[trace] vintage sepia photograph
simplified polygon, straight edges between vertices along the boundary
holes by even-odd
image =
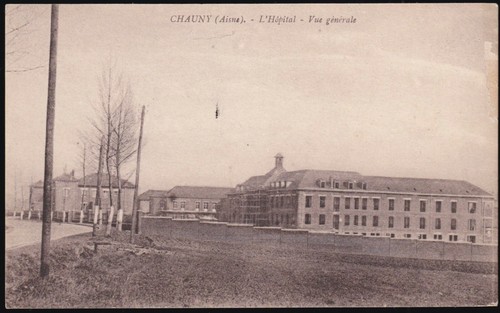
[[[5,226],[5,307],[9,309],[132,308],[265,308],[498,307],[498,6],[494,4],[448,4],[4,4],[5,30]]]

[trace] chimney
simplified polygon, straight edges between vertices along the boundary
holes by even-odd
[[[284,157],[280,154],[282,153],[278,153],[275,157],[275,168],[283,168],[283,159]]]

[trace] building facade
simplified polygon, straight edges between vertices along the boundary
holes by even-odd
[[[254,176],[238,186],[222,203],[218,220],[230,222],[253,224],[259,226],[277,226],[285,228],[293,228],[321,230],[342,234],[430,240],[443,240],[455,242],[496,243],[498,234],[497,210],[493,196],[468,182],[453,180],[364,176],[356,172],[349,172],[318,170],[303,170],[287,172],[283,167],[283,158],[279,153],[276,157],[275,168],[264,176]]]
[[[61,211],[79,211],[83,207],[84,211],[89,212],[93,210],[93,206],[97,190],[97,174],[88,175],[80,179],[75,178],[74,171],[70,173],[61,175],[53,179],[52,188],[52,211],[56,212]],[[100,196],[103,213],[107,212],[110,206],[110,200],[109,193],[112,193],[114,207],[118,201],[118,181],[116,177],[112,177],[111,189],[107,174],[102,174],[101,179],[101,191]],[[132,211],[134,189],[134,185],[123,179],[121,182],[122,191],[121,200],[121,205],[125,215],[131,215]],[[38,181],[30,186],[30,210],[42,210],[43,204],[43,181]]]
[[[160,215],[180,219],[200,219],[215,220],[217,211],[219,208],[221,199],[226,197],[227,194],[233,191],[233,188],[215,187],[187,186],[176,186],[169,191],[153,190],[149,190],[139,196],[141,211],[147,214]]]

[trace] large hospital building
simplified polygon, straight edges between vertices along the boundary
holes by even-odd
[[[308,170],[286,171],[283,166],[283,156],[278,153],[275,157],[275,167],[265,175],[253,176],[243,183],[236,186],[235,190],[222,200],[218,216],[220,221],[251,224],[258,226],[276,226],[284,228],[292,228],[322,230],[343,234],[371,236],[388,236],[394,238],[406,238],[426,240],[440,240],[456,242],[496,243],[498,231],[497,214],[494,197],[478,187],[465,181],[437,179],[406,178],[367,176],[354,172],[323,170]]]

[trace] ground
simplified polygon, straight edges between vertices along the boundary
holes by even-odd
[[[171,307],[278,307],[387,306],[482,306],[497,302],[497,264],[403,259],[370,256],[337,254],[325,249],[234,243],[206,242],[139,237],[136,241],[137,245],[127,244],[128,232],[113,232],[113,245],[100,247],[99,253],[93,253],[90,234],[82,234],[52,242],[50,278],[43,280],[38,278],[39,262],[39,244],[6,251],[6,307],[12,308]]]
[[[38,220],[20,220],[19,217],[16,218],[10,217],[5,219],[5,224],[6,228],[5,233],[5,241],[7,250],[32,244],[41,242],[41,235],[42,223]],[[84,225],[53,222],[51,230],[51,239],[57,239],[72,235],[91,232],[92,230],[91,225]]]

